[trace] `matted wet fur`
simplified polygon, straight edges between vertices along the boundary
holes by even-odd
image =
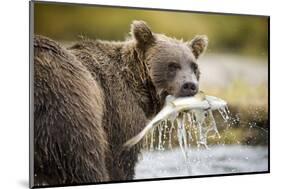
[[[34,146],[35,185],[39,186],[43,184],[53,185],[62,184],[73,184],[97,182],[127,180],[134,179],[134,170],[141,147],[139,144],[130,149],[124,149],[123,144],[142,130],[148,119],[155,115],[163,105],[165,96],[169,94],[176,96],[182,95],[181,88],[185,82],[199,82],[199,71],[196,61],[200,54],[206,49],[208,39],[204,36],[197,36],[190,42],[169,38],[164,35],[152,33],[149,27],[142,21],[134,21],[131,30],[132,37],[122,42],[113,42],[83,39],[67,49],[50,39],[42,36],[35,36],[34,41]]]

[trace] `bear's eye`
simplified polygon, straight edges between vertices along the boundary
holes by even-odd
[[[178,70],[179,69],[181,69],[181,66],[179,64],[172,62],[173,63],[169,63],[168,68],[170,72],[174,72]]]
[[[191,65],[191,67],[193,71],[197,71],[198,69],[198,65],[196,63],[192,62]]]

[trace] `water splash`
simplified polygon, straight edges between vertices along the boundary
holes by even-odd
[[[169,122],[170,124],[171,122],[171,124],[168,135],[168,141],[169,139],[168,145],[169,149],[172,149],[172,135],[174,128],[174,120]]]
[[[154,136],[154,127],[151,131],[150,136],[151,134],[150,148],[151,152],[153,150]]]
[[[229,118],[230,120],[229,113],[229,109],[226,107],[221,107],[223,108],[219,108],[218,110],[221,115],[226,123],[227,121],[228,123]]]
[[[155,128],[150,131],[150,141],[148,139],[148,137],[145,141],[146,145],[144,146],[149,146],[148,143],[150,142],[150,150],[152,151],[154,148],[158,150],[165,150],[164,144],[166,139],[168,141],[167,145],[168,149],[173,149],[172,142],[173,144],[173,133],[176,132],[177,141],[182,152],[184,159],[185,159],[188,172],[191,173],[192,171],[189,166],[191,162],[188,157],[190,149],[192,144],[196,143],[198,151],[201,148],[209,149],[208,144],[208,138],[215,137],[221,138],[220,136],[215,119],[213,113],[214,110],[209,109],[207,110],[202,110],[198,109],[189,111],[181,112],[175,117],[165,120],[161,121]],[[230,119],[230,114],[229,110],[226,106],[217,109],[226,124]],[[158,136],[154,134],[156,130],[156,127],[158,132]],[[155,141],[154,137],[158,137],[158,140]]]
[[[162,146],[162,134],[163,124],[165,126],[164,120],[163,122],[160,122],[162,123],[158,125],[158,134],[159,132],[158,137],[158,150],[162,150],[163,149]]]

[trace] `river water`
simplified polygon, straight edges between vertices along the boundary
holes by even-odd
[[[218,145],[216,146],[209,146],[211,149],[199,149],[195,148],[189,150],[188,165],[186,162],[180,149],[176,148],[172,150],[158,151],[144,151],[140,157],[140,159],[136,167],[136,174],[135,179],[157,178],[202,175],[223,174],[232,173],[253,172],[268,171],[268,148],[264,146],[229,145]]]

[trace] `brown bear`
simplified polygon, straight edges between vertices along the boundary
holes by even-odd
[[[134,178],[134,169],[141,147],[140,143],[129,149],[124,149],[123,144],[132,137],[139,133],[144,127],[148,119],[152,118],[161,108],[167,95],[180,96],[191,96],[196,94],[198,90],[199,70],[197,63],[197,59],[207,47],[207,38],[203,36],[197,36],[189,42],[182,41],[159,34],[152,33],[144,21],[134,21],[131,26],[131,37],[122,42],[113,42],[84,39],[66,49],[51,39],[41,36],[35,36],[34,41],[34,181],[36,186],[47,185],[77,184],[98,182],[130,180]]]

